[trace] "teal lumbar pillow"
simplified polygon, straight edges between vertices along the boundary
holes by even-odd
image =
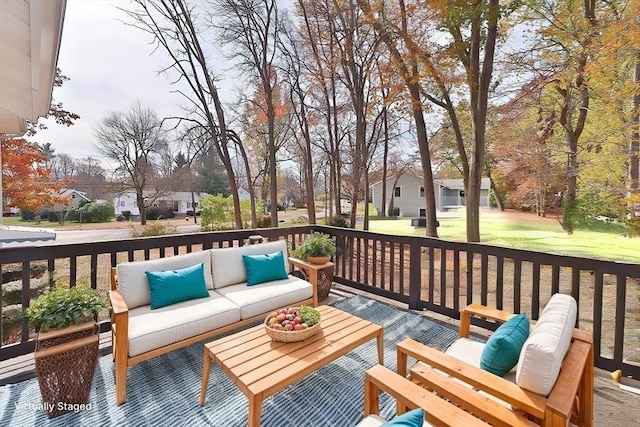
[[[395,417],[390,421],[382,425],[382,427],[392,426],[399,427],[422,427],[424,422],[424,409],[418,408]]]
[[[250,286],[275,280],[287,279],[288,275],[285,269],[283,251],[260,255],[243,255],[243,259],[247,275],[247,285]]]
[[[198,298],[209,297],[204,276],[204,264],[202,263],[196,265],[181,269],[176,270],[158,271],[145,271],[149,283],[151,295],[151,309],[156,309],[180,302]]]
[[[530,326],[528,317],[523,313],[513,316],[513,317],[496,329],[496,331],[490,336],[485,345],[481,355],[480,367],[484,370],[488,371],[496,375],[503,376],[507,374],[518,362],[519,356],[526,339],[528,338]]]

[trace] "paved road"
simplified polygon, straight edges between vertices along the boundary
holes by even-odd
[[[102,241],[126,239],[131,238],[131,234],[129,229],[111,229],[109,230],[90,230],[68,231],[56,231],[56,236],[55,240],[37,242],[7,243],[3,243],[1,247],[13,247],[38,246],[47,246],[59,244],[84,243],[89,243]],[[184,225],[176,227],[180,233],[184,233],[191,232],[195,230],[199,230],[199,225]]]

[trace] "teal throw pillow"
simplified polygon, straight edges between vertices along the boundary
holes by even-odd
[[[204,264],[202,263],[196,265],[178,270],[156,271],[145,271],[149,283],[151,295],[151,309],[156,309],[180,302],[198,298],[209,297],[204,276]]]
[[[422,427],[424,422],[424,410],[421,408],[417,408],[404,414],[397,416],[390,421],[382,425],[382,427],[393,426],[400,427]]]
[[[247,275],[247,284],[250,286],[275,280],[287,279],[288,277],[284,264],[284,260],[283,251],[260,255],[243,255],[243,259]]]
[[[504,376],[517,364],[521,350],[529,334],[529,320],[525,313],[521,313],[513,317],[503,324],[491,335],[486,343],[481,356],[480,368],[500,376]]]

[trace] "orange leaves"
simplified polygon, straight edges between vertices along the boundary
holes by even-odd
[[[54,181],[50,178],[51,170],[44,166],[48,159],[41,151],[37,144],[29,142],[24,139],[9,139],[2,142],[1,148],[2,152],[2,176],[3,194],[10,199],[9,205],[34,211],[40,208],[65,203],[67,199],[59,195],[59,190],[71,183],[67,181]]]

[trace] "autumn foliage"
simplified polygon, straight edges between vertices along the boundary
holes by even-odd
[[[9,206],[35,211],[41,208],[68,203],[67,198],[60,195],[59,191],[63,188],[68,187],[71,182],[67,181],[55,181],[51,179],[51,170],[44,165],[48,159],[41,151],[38,145],[23,139],[9,139],[3,141],[1,145],[2,155],[2,177],[3,195],[9,198]]]

